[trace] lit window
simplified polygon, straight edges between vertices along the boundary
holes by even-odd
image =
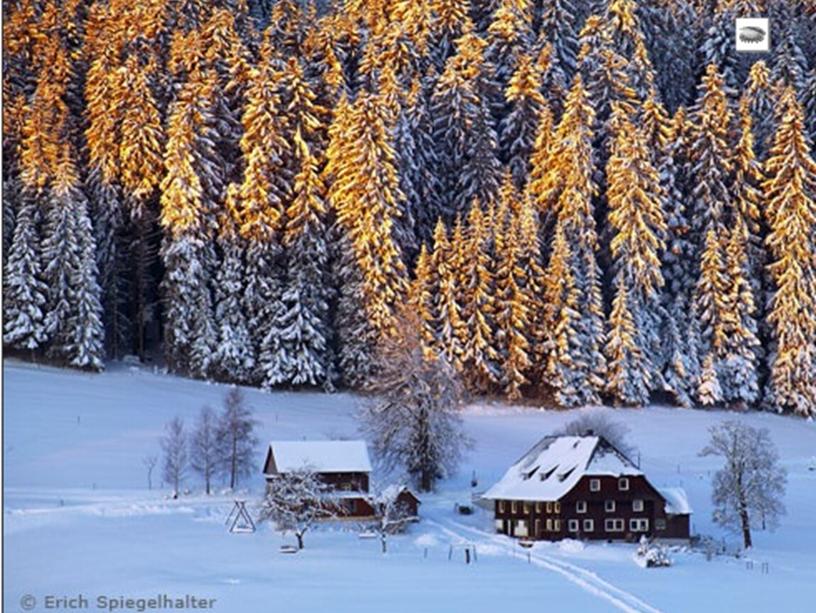
[[[664,519],[656,519],[655,522],[655,529],[659,531],[665,531],[666,529],[666,520]]]
[[[620,478],[618,482],[619,490],[624,491],[628,491],[629,489],[629,479],[627,478]]]
[[[553,527],[552,519],[547,519],[546,522],[546,530],[549,531],[547,532],[552,531]]]
[[[560,511],[561,507],[560,502],[555,502],[554,505],[554,512],[556,513],[560,513]]]
[[[586,503],[585,501],[577,501],[576,506],[576,512],[579,513],[586,513],[587,508]]]
[[[638,512],[642,512],[644,509],[644,504],[643,500],[638,499],[634,499],[636,500],[633,500],[633,511]]]
[[[599,479],[591,479],[590,482],[590,491],[595,492],[599,492],[601,489],[601,484]]]
[[[605,503],[605,511],[608,512],[614,512],[616,508],[616,504],[614,500],[606,500]]]
[[[538,501],[535,505],[535,511],[538,515],[539,514],[542,512],[542,504],[539,502]]]
[[[568,520],[568,531],[571,532],[578,532],[579,528],[579,521],[576,519],[572,519]]]
[[[524,502],[522,506],[523,512],[524,514],[528,514],[529,512],[529,504],[526,502]]]
[[[555,519],[554,522],[554,531],[559,532],[560,532],[561,528],[561,520],[559,519]]]
[[[549,500],[546,504],[546,511],[547,513],[551,513],[552,511],[552,502],[549,502]]]
[[[511,504],[511,513],[516,513],[517,511],[517,505],[516,501],[512,501]]]
[[[505,510],[505,503],[502,499],[501,501],[498,501],[498,509],[500,513],[503,513]]]
[[[583,531],[586,532],[593,532],[594,530],[594,521],[591,519],[585,519],[583,522]]]

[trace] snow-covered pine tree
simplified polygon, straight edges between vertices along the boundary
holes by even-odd
[[[247,103],[242,118],[244,130],[240,143],[244,161],[244,170],[241,182],[230,185],[227,197],[230,209],[236,211],[239,222],[239,234],[246,240],[245,273],[246,285],[243,296],[244,310],[254,343],[255,369],[251,380],[259,382],[265,379],[268,365],[274,361],[278,339],[269,334],[281,306],[282,282],[280,233],[285,207],[291,196],[292,185],[291,158],[291,145],[286,139],[288,124],[282,110],[278,85],[281,77],[273,63],[274,51],[266,42],[261,51],[261,61],[254,71],[246,92]]]
[[[805,119],[805,126],[811,143],[816,143],[816,66],[810,71],[802,96],[802,102]]]
[[[500,0],[485,36],[486,45],[483,56],[485,63],[482,78],[490,80],[487,90],[483,89],[479,92],[489,105],[495,121],[494,126],[498,126],[507,111],[508,102],[505,98],[505,91],[521,57],[531,46],[533,40],[531,0]]]
[[[431,58],[438,71],[442,71],[448,59],[455,52],[455,41],[463,34],[471,29],[473,25],[469,17],[470,0],[429,0],[428,7],[432,16],[430,23],[430,36],[429,41],[431,49]]]
[[[495,260],[491,251],[493,242],[490,228],[480,202],[475,199],[468,216],[467,232],[464,250],[470,255],[465,261],[465,272],[468,301],[463,308],[466,321],[467,340],[464,346],[464,370],[468,387],[477,393],[490,393],[499,382],[500,370],[500,357],[496,342],[496,314],[498,307],[494,280]]]
[[[813,228],[816,221],[816,201],[813,194],[816,189],[816,165],[810,153],[805,131],[803,112],[792,87],[784,89],[777,114],[780,120],[765,167],[766,178],[763,189],[770,232],[766,241],[771,257],[769,270],[776,287],[769,304],[768,321],[772,328],[773,343],[769,360],[770,375],[766,397],[777,411],[791,410],[805,417],[816,415],[816,285],[816,245],[813,238]]]
[[[403,197],[398,184],[396,155],[393,148],[393,136],[387,121],[387,112],[378,96],[362,91],[349,109],[349,117],[340,120],[342,131],[336,130],[333,135],[343,141],[329,150],[333,180],[329,193],[330,201],[336,212],[338,220],[347,231],[362,274],[366,313],[374,329],[382,336],[393,332],[395,307],[403,302],[407,289],[407,273],[398,247],[393,236],[394,222],[400,212],[400,203]]]
[[[45,342],[46,337],[44,323],[47,287],[43,280],[40,231],[39,224],[40,216],[35,196],[24,191],[17,214],[12,243],[9,255],[4,261],[4,292],[3,305],[4,333],[3,340],[4,344],[33,352]]]
[[[767,67],[765,61],[759,60],[752,65],[740,101],[740,109],[742,114],[744,105],[748,105],[750,112],[755,154],[760,161],[765,159],[772,135],[775,129],[774,106],[776,95],[771,84],[770,72]]]
[[[508,399],[515,400],[521,397],[522,388],[530,382],[526,376],[532,365],[530,336],[532,319],[531,314],[531,301],[526,291],[524,273],[521,260],[522,250],[518,210],[520,206],[520,195],[513,184],[511,175],[507,171],[502,185],[496,223],[493,230],[502,237],[496,241],[496,273],[495,277],[497,300],[496,322],[497,330],[496,342],[501,358],[501,372],[500,385]]]
[[[698,52],[700,63],[698,74],[702,76],[711,71],[710,66],[714,66],[717,72],[721,76],[724,95],[733,100],[738,96],[741,86],[745,81],[748,70],[747,59],[738,53],[734,44],[735,20],[738,15],[735,8],[727,6],[722,10],[717,10],[713,14],[703,17],[703,31],[701,39],[701,46]]]
[[[563,72],[567,81],[571,78],[577,68],[578,35],[582,26],[575,0],[548,0],[542,3],[540,28],[542,33],[546,33],[547,39],[551,43],[555,61]]]
[[[242,300],[245,284],[243,259],[247,242],[239,235],[234,216],[229,212],[223,212],[219,217],[219,226],[217,242],[219,254],[219,265],[213,280],[214,321],[216,329],[217,339],[212,358],[212,373],[221,380],[236,383],[242,383],[250,380],[255,364],[253,345]]]
[[[648,402],[650,390],[656,388],[661,363],[659,356],[660,291],[664,282],[661,270],[661,257],[665,244],[666,225],[663,210],[663,193],[659,175],[652,162],[652,157],[641,129],[632,123],[625,106],[613,102],[613,124],[616,134],[607,168],[609,221],[614,234],[610,245],[614,264],[615,295],[606,350],[608,373],[607,389],[617,402],[628,405],[643,405]]]
[[[285,274],[280,306],[267,334],[276,336],[277,351],[269,355],[269,360],[264,366],[265,374],[262,384],[267,387],[283,384],[321,386],[331,390],[333,377],[329,309],[332,291],[327,276],[329,254],[326,239],[326,188],[320,175],[322,130],[320,117],[326,113],[316,102],[316,95],[305,77],[299,61],[293,58],[288,61],[284,81],[289,101],[286,108],[289,121],[292,126],[293,166],[294,178],[292,198],[286,210],[286,223],[283,235]]]
[[[190,74],[171,107],[165,163],[167,173],[161,184],[161,223],[166,233],[161,252],[166,271],[162,284],[166,306],[165,335],[167,361],[172,368],[199,377],[208,377],[217,337],[210,286],[216,264],[214,241],[217,224],[216,210],[224,198],[224,162],[213,146],[216,119],[212,102],[215,96],[216,74],[210,70],[203,73],[196,70]]]
[[[662,147],[664,164],[660,173],[666,177],[665,207],[664,212],[667,227],[666,244],[663,261],[663,273],[665,281],[664,302],[665,323],[661,337],[664,348],[664,362],[663,377],[666,388],[681,406],[690,406],[699,374],[699,340],[697,316],[693,308],[696,277],[696,248],[691,239],[691,225],[685,195],[692,185],[689,178],[688,149],[689,125],[684,107],[680,107],[672,119],[670,132],[666,135]]]
[[[727,295],[728,309],[724,314],[726,335],[724,345],[724,359],[720,366],[720,379],[724,402],[741,406],[752,405],[758,396],[757,350],[759,346],[754,291],[749,281],[750,267],[747,249],[748,234],[744,221],[741,217],[737,217],[726,248],[726,267],[729,286]]]
[[[654,88],[654,71],[647,47],[645,37],[641,28],[637,0],[609,0],[604,14],[605,28],[611,45],[610,49],[625,60],[625,69],[629,82],[636,92],[639,99],[644,100],[650,90]]]
[[[574,406],[599,402],[606,371],[606,362],[602,350],[606,333],[601,291],[601,273],[596,256],[598,240],[592,199],[596,189],[593,177],[592,127],[594,122],[594,112],[588,100],[582,77],[577,75],[567,98],[564,114],[556,132],[555,139],[562,186],[557,203],[558,216],[557,225],[570,245],[571,257],[567,263],[574,279],[577,304],[582,305],[574,321],[569,322],[570,337],[566,339],[565,352],[558,355],[565,368],[575,370],[561,380],[565,386],[558,390],[559,401]]]
[[[771,81],[775,87],[784,87],[793,86],[799,96],[804,90],[808,68],[808,61],[803,53],[797,37],[798,25],[797,20],[789,13],[778,22],[782,27],[782,32],[776,34],[773,47],[773,56],[771,60]],[[789,7],[783,7],[783,3],[777,3],[777,8],[783,8],[783,13],[789,11]]]
[[[464,349],[460,340],[465,335],[464,330],[463,307],[459,299],[459,273],[454,264],[454,247],[450,242],[444,222],[440,219],[434,232],[433,248],[429,260],[430,283],[429,287],[433,307],[432,314],[434,321],[434,355],[440,356],[458,372],[461,372]]]
[[[529,162],[529,179],[526,186],[526,194],[538,214],[545,250],[548,248],[557,214],[555,207],[561,189],[560,168],[553,156],[555,151],[553,116],[549,106],[545,103],[539,115],[539,120]]]
[[[539,90],[540,76],[537,72],[537,66],[530,55],[523,54],[519,56],[516,68],[505,92],[505,97],[510,107],[510,113],[502,120],[500,129],[501,159],[509,168],[517,188],[523,190],[528,178],[531,154],[539,128],[541,114],[547,105],[545,97]]]

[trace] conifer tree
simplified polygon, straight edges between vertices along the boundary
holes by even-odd
[[[469,256],[465,260],[466,295],[468,299],[464,307],[464,315],[466,322],[467,339],[464,346],[465,373],[469,387],[478,392],[485,393],[490,391],[498,384],[500,375],[500,357],[496,342],[496,314],[498,307],[494,281],[495,271],[495,258],[493,257],[491,232],[480,202],[475,200],[468,215],[467,234],[464,250]]]
[[[455,246],[451,244],[444,222],[440,218],[435,229],[433,249],[429,259],[430,276],[431,282],[429,288],[432,293],[432,315],[434,319],[435,355],[443,357],[456,371],[461,371],[464,351],[461,340],[465,336],[464,331],[463,306],[460,301],[459,274],[453,258]]]
[[[387,335],[394,331],[396,306],[401,303],[407,289],[406,272],[402,258],[393,236],[394,221],[399,214],[399,205],[403,196],[399,189],[396,164],[396,155],[393,149],[392,135],[387,122],[387,112],[376,95],[361,93],[349,109],[349,117],[342,119],[344,131],[336,134],[343,142],[343,146],[329,147],[329,156],[336,156],[330,167],[334,175],[329,197],[338,219],[348,233],[363,277],[365,308],[372,326],[380,335]]]
[[[760,60],[752,65],[740,102],[741,113],[746,105],[750,113],[755,155],[760,161],[765,159],[769,145],[769,141],[775,129],[774,108],[774,102],[776,95],[771,84],[770,72],[764,61]]]
[[[571,258],[567,263],[574,279],[577,304],[581,304],[581,309],[574,321],[570,321],[568,328],[576,336],[569,338],[558,358],[563,364],[550,369],[554,371],[561,367],[570,371],[570,376],[561,379],[566,387],[559,389],[560,400],[571,406],[599,402],[606,369],[606,362],[602,351],[605,335],[604,317],[601,293],[601,275],[596,256],[598,242],[592,199],[596,189],[593,179],[592,130],[594,114],[588,100],[582,77],[577,75],[567,98],[564,115],[556,132],[556,154],[560,162],[557,208],[557,226],[570,244]]]
[[[665,246],[664,239],[666,227],[662,208],[660,178],[651,161],[651,157],[640,129],[633,125],[622,105],[613,102],[613,122],[617,133],[607,170],[608,182],[609,222],[614,234],[610,245],[615,267],[615,297],[610,318],[610,330],[607,347],[607,358],[609,366],[608,389],[618,402],[631,405],[642,405],[646,403],[659,375],[660,362],[658,356],[659,294],[664,282],[661,270],[661,253]]]
[[[576,3],[572,0],[550,0],[543,3],[541,15],[540,31],[548,33],[548,38],[552,45],[555,60],[569,79],[576,70],[578,47],[578,35],[581,25]]]
[[[750,268],[747,251],[747,231],[744,227],[745,223],[741,218],[737,219],[726,248],[726,269],[729,286],[727,295],[728,309],[724,314],[726,333],[724,348],[724,360],[721,367],[720,378],[724,402],[742,405],[753,403],[758,397],[757,350],[759,344],[755,311],[754,290],[749,281]]]
[[[517,188],[522,189],[526,183],[531,154],[539,126],[541,113],[547,101],[538,89],[540,78],[535,64],[530,56],[526,54],[520,56],[515,70],[504,95],[511,109],[501,124],[501,144],[502,160],[510,169]]]
[[[497,245],[497,267],[496,271],[497,303],[496,321],[497,325],[497,341],[502,362],[500,384],[508,399],[513,400],[520,398],[522,388],[529,383],[526,374],[532,365],[529,334],[531,317],[529,300],[524,290],[524,281],[520,258],[520,233],[518,216],[507,209],[516,205],[508,200],[518,198],[518,194],[512,187],[509,175],[502,186],[502,208],[509,212],[505,220],[497,222],[496,231],[502,233],[502,239]]]
[[[455,41],[464,33],[473,27],[468,15],[469,7],[469,0],[429,0],[429,8],[433,16],[430,25],[430,41],[432,48],[432,58],[438,70],[442,70],[448,58],[453,54],[455,47]]]
[[[222,380],[236,383],[242,383],[250,380],[255,364],[253,345],[242,301],[245,283],[243,257],[246,249],[244,240],[240,237],[232,214],[225,211],[220,216],[217,244],[219,248],[219,265],[213,281],[213,297],[214,317],[217,339],[212,358],[212,372]]]
[[[33,351],[39,348],[45,341],[44,312],[47,288],[43,280],[38,208],[34,196],[24,193],[15,222],[14,234],[9,256],[4,261],[4,297],[3,302],[4,318],[4,331],[3,342],[10,346]]]
[[[223,162],[211,147],[214,117],[209,103],[215,83],[215,74],[211,70],[204,74],[195,71],[189,77],[171,108],[165,163],[167,174],[162,183],[161,222],[166,232],[162,253],[166,271],[162,284],[165,295],[166,308],[165,333],[167,358],[172,367],[200,377],[208,376],[216,338],[216,332],[210,286],[215,266],[214,236],[217,222],[216,211],[224,194]]]
[[[769,304],[768,321],[772,329],[773,346],[769,360],[770,372],[767,396],[773,407],[780,411],[791,410],[804,417],[816,415],[816,380],[814,362],[816,354],[816,300],[813,227],[816,222],[816,203],[813,195],[816,188],[816,165],[810,153],[805,135],[803,112],[792,87],[787,87],[779,103],[780,123],[773,140],[766,166],[767,178],[763,186],[770,232],[766,242],[771,255],[769,270],[776,287]]]

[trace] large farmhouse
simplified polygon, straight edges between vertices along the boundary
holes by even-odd
[[[369,495],[369,482],[371,466],[365,441],[276,441],[270,443],[264,466],[264,474],[268,480],[276,475],[300,470],[306,467],[315,472],[323,483],[330,486],[332,498],[340,516],[353,519],[372,518],[376,516],[375,508]]]
[[[690,532],[690,509],[684,492],[678,488],[657,490],[647,479],[637,466],[602,437],[591,436],[548,436],[541,440],[506,472],[503,478],[486,492],[483,497],[494,502],[496,531],[507,535],[540,540],[557,540],[565,538],[616,540],[634,540],[643,535],[666,539],[688,539]]]

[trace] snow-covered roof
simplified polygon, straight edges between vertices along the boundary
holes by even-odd
[[[368,472],[372,470],[366,443],[362,441],[273,441],[268,445],[278,471],[284,473],[307,467],[317,472]]]
[[[544,501],[555,501],[560,499],[572,489],[584,475],[601,476],[642,475],[641,471],[627,458],[600,436],[548,436],[541,440],[506,472],[502,479],[485,492],[483,498],[494,499]]]
[[[416,497],[407,485],[401,484],[392,484],[383,489],[378,495],[374,497],[375,502],[384,504],[397,499],[398,496],[404,492],[409,492],[415,499]]]
[[[669,488],[658,488],[659,493],[666,499],[665,512],[668,514],[691,514],[692,512],[685,490],[678,487],[673,487]]]

